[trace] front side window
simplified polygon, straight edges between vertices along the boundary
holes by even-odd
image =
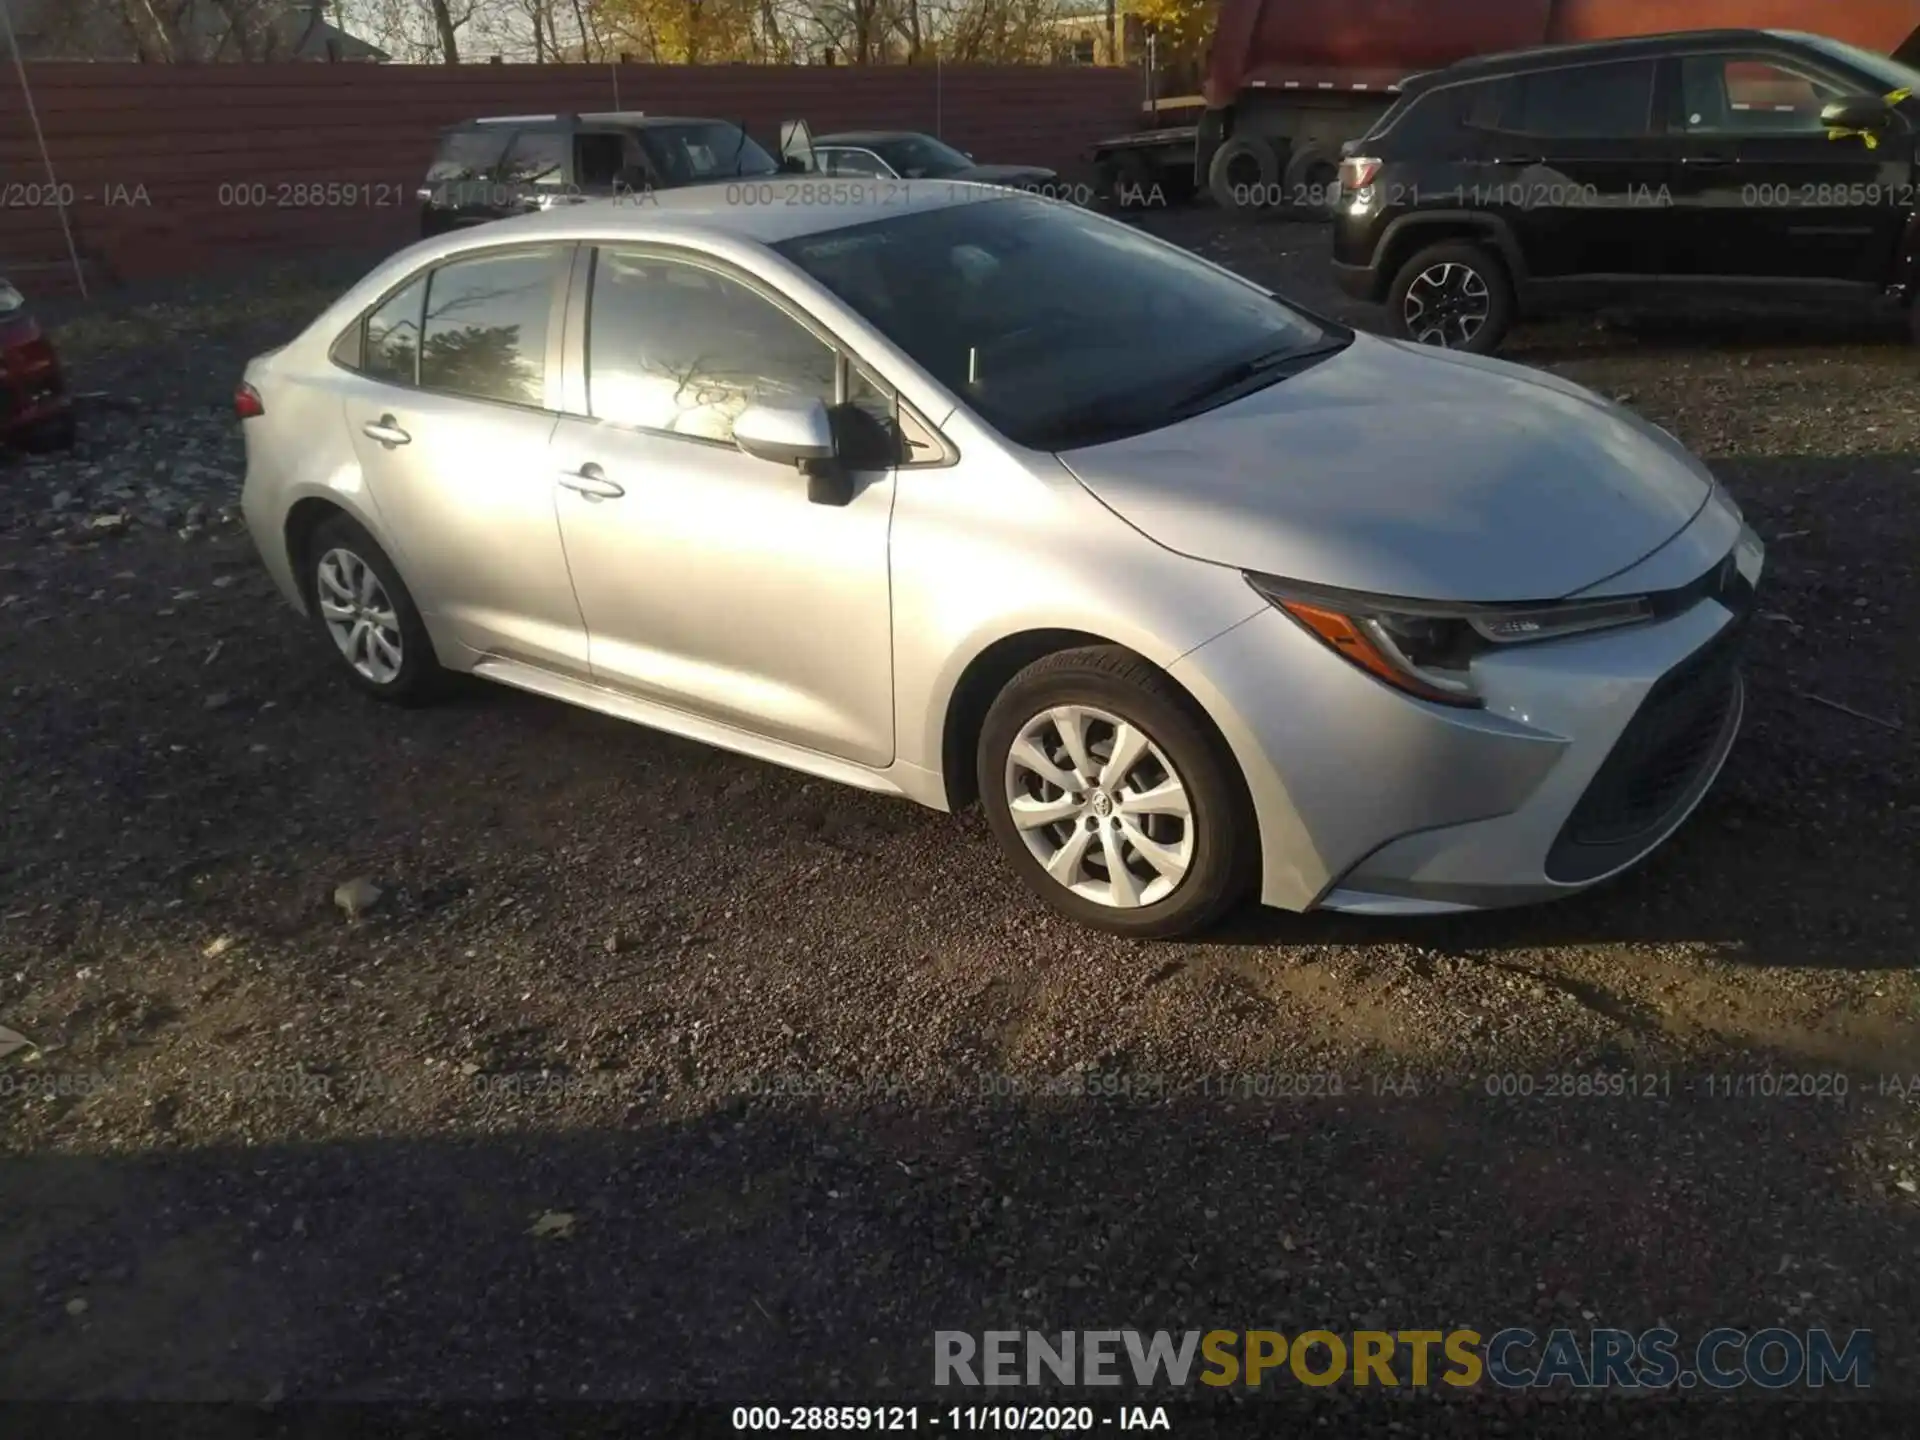
[[[851,307],[999,431],[1017,443],[1044,449],[1070,448],[1152,430],[1243,393],[1238,387],[1274,383],[1288,363],[1303,364],[1346,343],[1347,332],[1300,315],[1273,296],[1182,251],[1079,208],[1012,195],[916,211],[783,241],[775,248]]]
[[[504,162],[502,177],[507,183],[553,188],[561,187],[566,182],[564,173],[568,147],[567,137],[557,132],[533,132],[529,131],[516,136]]]
[[[887,173],[877,158],[862,150],[839,148],[831,148],[820,151],[822,172],[829,175],[877,177]]]
[[[665,184],[671,185],[693,184],[713,180],[779,174],[779,164],[738,126],[717,121],[669,125],[651,125],[641,132],[642,142]]]
[[[1500,128],[1526,134],[1561,139],[1629,139],[1645,137],[1653,132],[1652,108],[1656,69],[1655,61],[1615,61],[1532,73],[1517,78],[1515,102]]]
[[[1827,36],[1789,32],[1774,32],[1802,44],[1868,78],[1868,89],[1878,88],[1888,94],[1898,91],[1920,92],[1920,71],[1905,62],[1914,43],[1913,35],[1896,52],[1900,57],[1872,52]]]
[[[1837,87],[1796,74],[1766,60],[1729,56],[1687,56],[1681,60],[1681,91],[1685,114],[1684,125],[1689,133],[1719,135],[1825,134],[1819,115],[1826,105],[1841,97]]]
[[[731,442],[733,422],[746,407],[763,402],[817,399],[831,408],[835,403],[836,352],[808,329],[750,287],[714,270],[654,254],[611,247],[600,249],[594,266],[587,335],[589,411],[598,420],[697,439]]]
[[[913,135],[876,143],[874,149],[898,175],[909,179],[942,178],[957,174],[972,167],[973,163],[962,153],[930,137]]]
[[[477,399],[533,406],[544,405],[548,338],[560,252],[549,249],[485,255],[454,261],[435,270],[429,278],[421,332],[419,384],[424,388]]]

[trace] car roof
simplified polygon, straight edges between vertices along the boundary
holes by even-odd
[[[739,121],[718,117],[657,115],[636,111],[613,111],[555,115],[551,114],[517,116],[475,117],[445,127],[446,132],[516,128],[534,129],[547,128],[567,128],[577,125],[593,125],[637,129],[646,129],[694,125],[722,125],[744,129]]]
[[[905,214],[967,204],[1011,202],[1028,198],[1023,193],[987,185],[948,180],[900,182],[883,197],[821,197],[821,187],[813,176],[716,181],[652,191],[639,198],[600,199],[489,223],[460,232],[477,246],[543,238],[580,238],[584,236],[745,240],[765,245]]]
[[[1779,49],[1795,46],[1798,38],[1783,32],[1759,29],[1719,28],[1654,34],[1567,44],[1530,47],[1466,58],[1442,69],[1425,72],[1403,81],[1403,89],[1428,89],[1470,76],[1495,76],[1597,61],[1651,58],[1699,50],[1714,50],[1736,45]]]
[[[853,145],[911,138],[915,139],[928,138],[919,132],[895,130],[868,130],[864,131],[837,132],[832,134],[815,137],[815,144],[846,144]]]

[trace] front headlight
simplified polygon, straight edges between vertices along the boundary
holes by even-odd
[[[25,298],[17,288],[4,281],[0,281],[0,315],[9,315],[25,306]]]
[[[1647,598],[1638,596],[1525,604],[1451,604],[1381,597],[1307,586],[1250,573],[1246,577],[1255,590],[1342,657],[1381,680],[1423,700],[1472,708],[1483,703],[1471,670],[1476,656],[1507,646],[1547,641],[1637,623],[1652,618],[1655,609]]]

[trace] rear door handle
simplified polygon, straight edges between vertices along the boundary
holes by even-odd
[[[390,449],[394,447],[410,443],[411,437],[409,433],[398,426],[394,416],[388,414],[382,416],[379,421],[366,423],[363,427],[363,433],[368,437],[380,443]]]
[[[1536,165],[1545,163],[1545,156],[1539,155],[1521,154],[1523,155],[1511,155],[1499,157],[1496,163],[1511,165]]]
[[[1726,166],[1732,163],[1729,156],[1711,155],[1684,156],[1681,163],[1699,168],[1713,168]]]
[[[561,471],[558,482],[563,486],[595,501],[624,495],[624,487],[606,478],[600,466],[588,462],[575,471]]]

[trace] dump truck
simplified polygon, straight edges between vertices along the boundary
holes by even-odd
[[[1913,63],[1920,58],[1920,0],[1520,0],[1222,0],[1207,55],[1197,123],[1154,128],[1112,138],[1090,151],[1102,190],[1121,205],[1160,203],[1200,192],[1236,212],[1323,208],[1336,194],[1341,144],[1363,134],[1391,104],[1403,79],[1474,56],[1549,45],[1691,30],[1727,28],[1784,29],[1818,33]],[[1151,107],[1162,119],[1179,102],[1161,99]]]

